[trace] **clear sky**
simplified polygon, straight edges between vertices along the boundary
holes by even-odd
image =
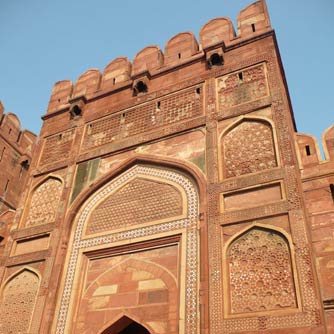
[[[193,31],[198,38],[199,30],[206,22],[215,17],[222,16],[230,17],[235,24],[238,12],[254,1],[248,0],[172,0],[167,1],[151,0],[132,1],[126,0],[0,0],[0,98],[7,112],[15,112],[19,117],[23,127],[38,134],[41,126],[40,117],[45,114],[53,85],[56,81],[67,79],[74,81],[89,68],[98,68],[102,71],[111,60],[121,56],[126,56],[131,60],[138,51],[149,45],[159,45],[163,51],[165,43],[174,35],[183,31]],[[288,84],[297,125],[299,132],[310,133],[320,138],[323,131],[334,122],[334,108],[332,101],[334,94],[334,0],[266,0],[272,25],[276,32]]]

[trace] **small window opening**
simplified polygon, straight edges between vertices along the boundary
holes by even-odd
[[[59,141],[62,140],[62,134],[60,134],[59,133],[58,138]]]
[[[211,55],[209,61],[209,66],[211,67],[215,66],[219,66],[223,64],[222,57],[217,53],[215,53]]]
[[[239,83],[242,83],[243,81],[243,73],[241,72],[238,73]]]
[[[26,170],[28,170],[29,166],[29,161],[27,160],[25,160],[21,162],[22,169],[23,168]]]
[[[306,155],[309,156],[311,155],[310,146],[308,145],[305,146]]]
[[[78,105],[74,105],[71,109],[70,111],[71,117],[71,119],[79,117],[82,115],[82,111],[80,107]]]
[[[160,109],[161,107],[161,102],[159,100],[157,103],[157,109]]]
[[[143,81],[139,81],[134,88],[135,92],[136,95],[140,93],[146,93],[147,91],[147,86]]]
[[[255,32],[256,30],[254,22],[252,25],[251,23],[252,29],[252,31]]]
[[[58,98],[58,102],[62,101],[60,100],[62,99]]]
[[[0,245],[4,239],[4,237],[0,236]]]
[[[4,190],[6,192],[8,188],[9,184],[9,179],[7,179]]]
[[[19,132],[16,142],[19,142],[21,137],[22,131],[19,131]]]
[[[178,59],[181,59],[181,53],[178,53]]]
[[[116,78],[113,78],[113,85],[117,84],[116,83]]]
[[[330,184],[330,188],[332,200],[334,203],[334,184]]]
[[[2,160],[5,152],[6,147],[3,147],[0,157],[0,162]]]
[[[196,94],[199,95],[201,94],[201,88],[199,87],[197,88],[196,89]]]
[[[21,178],[23,174],[23,168],[21,164],[19,175],[19,178]]]

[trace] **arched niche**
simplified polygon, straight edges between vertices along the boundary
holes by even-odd
[[[63,186],[63,182],[59,177],[49,176],[43,180],[34,187],[30,195],[29,201],[28,210],[25,216],[25,226],[34,226],[41,225],[54,222],[56,218],[58,208],[62,192]]]
[[[35,306],[40,283],[40,278],[37,272],[30,268],[25,267],[8,278],[5,283],[1,291],[0,308],[0,327],[2,333],[28,333]]]
[[[280,313],[289,310],[297,310],[299,305],[298,300],[298,289],[296,288],[295,265],[293,253],[293,248],[288,237],[285,232],[273,227],[269,227],[259,224],[255,224],[244,230],[239,233],[231,239],[225,247],[224,256],[224,267],[227,278],[225,286],[225,292],[228,297],[225,302],[225,315],[238,317],[239,316],[252,315],[256,316],[260,313],[275,312]]]
[[[267,119],[256,117],[249,118],[243,117],[233,123],[224,130],[220,136],[219,145],[219,155],[220,159],[219,170],[221,179],[230,178],[274,168],[279,165],[279,160],[276,147],[276,139],[271,122]]]

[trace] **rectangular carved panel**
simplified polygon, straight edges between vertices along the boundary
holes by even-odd
[[[86,151],[92,148],[124,139],[149,131],[156,130],[162,127],[184,121],[201,114],[202,96],[200,92],[201,88],[196,86],[154,101],[132,108],[125,110],[121,113],[114,115],[108,116],[104,118],[93,122],[87,125],[81,150]]]
[[[44,165],[60,161],[63,161],[69,158],[75,132],[74,130],[70,130],[59,134],[53,135],[45,139],[43,149],[40,160],[39,165]]]
[[[48,233],[47,235],[38,236],[36,237],[17,241],[14,249],[14,253],[11,255],[15,256],[30,253],[44,250],[48,249],[50,237]]]
[[[253,66],[242,70],[225,75],[217,79],[218,100],[220,111],[229,108],[259,99],[269,95],[269,91],[266,73],[266,67],[264,63],[259,65]]]
[[[260,204],[262,205],[279,201],[282,199],[282,193],[280,183],[272,184],[266,186],[258,187],[241,191],[226,194],[222,194],[221,199],[221,210],[229,210],[245,208],[254,207]]]

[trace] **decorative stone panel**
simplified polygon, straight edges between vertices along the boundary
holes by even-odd
[[[221,155],[223,158],[223,177],[228,178],[256,172],[274,168],[277,164],[273,135],[271,126],[268,122],[249,119],[245,119],[235,126],[226,134],[221,139]]]
[[[39,163],[39,165],[46,165],[51,163],[65,160],[69,158],[75,132],[75,130],[70,130],[64,132],[60,134],[53,135],[45,139],[43,149]]]
[[[265,64],[261,64],[253,67],[247,68],[243,70],[229,74],[217,79],[218,89],[218,95],[219,105],[221,110],[256,100],[265,97],[269,95],[269,90],[267,81]]]
[[[164,184],[160,182],[152,180],[140,178],[136,178],[125,185],[115,193],[111,195],[94,209],[86,229],[86,234],[92,234],[110,231],[118,228],[155,221],[180,216],[182,212],[182,196],[179,190],[175,187],[169,184]]]
[[[202,114],[202,100],[200,92],[201,88],[199,85],[198,87],[193,87],[157,100],[143,104],[133,108],[125,110],[121,113],[109,116],[93,122],[87,125],[81,150],[86,151],[95,147],[140,134],[147,131],[156,130],[164,126],[184,121]]]
[[[62,182],[58,179],[52,178],[48,178],[45,182],[38,186],[34,191],[32,195],[30,203],[29,210],[26,221],[26,226],[35,226],[50,223],[55,221],[56,215],[62,191]]]
[[[255,227],[240,236],[229,246],[227,254],[227,263],[229,274],[230,308],[229,313],[233,315],[248,313],[263,312],[297,308],[297,303],[289,245],[285,237],[276,231]]]
[[[5,286],[2,292],[0,307],[0,333],[6,334],[13,333],[28,333],[32,316],[36,301],[37,294],[39,287],[39,277],[33,272],[27,269],[25,269],[10,279]]]

